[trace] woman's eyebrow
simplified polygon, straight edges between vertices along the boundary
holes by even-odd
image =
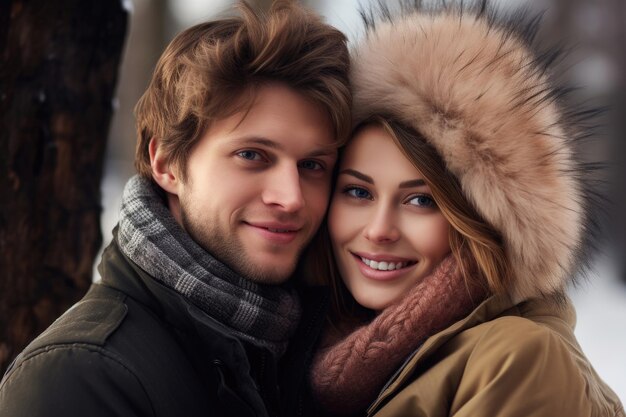
[[[353,169],[345,169],[339,172],[339,174],[345,174],[353,176],[365,182],[369,183],[373,185],[374,181],[371,177]]]
[[[372,177],[369,176],[353,169],[348,168],[348,169],[341,170],[339,174],[345,174],[353,176],[363,181],[371,184],[375,183]],[[405,181],[399,184],[398,188],[410,188],[423,186],[427,185],[423,179],[415,179],[411,180]]]
[[[400,183],[399,188],[410,188],[423,186],[427,185],[423,179],[414,179],[416,180],[411,180]]]

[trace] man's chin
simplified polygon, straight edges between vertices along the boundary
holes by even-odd
[[[283,260],[282,261],[263,259],[255,259],[253,256],[239,271],[244,277],[254,282],[262,284],[275,285],[283,284],[291,277],[295,270],[297,262],[297,259]]]
[[[207,245],[202,246],[218,260],[223,263],[243,278],[260,284],[277,285],[284,283],[288,280],[295,270],[299,253],[297,254],[280,254],[266,253],[259,251],[253,251],[239,245],[225,245],[214,247]]]
[[[264,269],[260,268],[245,277],[253,281],[262,284],[275,285],[279,285],[287,282],[292,275],[296,267],[291,265],[282,269],[274,266],[270,268]]]

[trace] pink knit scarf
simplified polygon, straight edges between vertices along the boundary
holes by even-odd
[[[419,283],[402,299],[385,309],[369,324],[358,328],[346,337],[331,346],[319,350],[314,359],[310,377],[313,394],[323,407],[329,411],[341,415],[351,414],[363,410],[374,401],[387,380],[403,361],[429,337],[470,313],[478,302],[485,298],[484,290],[477,288],[468,288],[457,264],[452,256],[448,256],[433,272]]]

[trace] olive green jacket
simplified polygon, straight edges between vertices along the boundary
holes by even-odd
[[[533,300],[514,305],[508,299],[491,297],[475,309],[469,316],[431,337],[411,356],[391,380],[368,410],[368,416],[385,417],[415,416],[494,417],[551,417],[624,416],[623,407],[616,395],[599,377],[584,355],[574,336],[575,313],[568,300],[564,302]]]
[[[321,321],[326,304],[326,295],[313,288],[301,291],[302,321],[290,347],[278,366],[269,352],[246,343],[236,337],[231,330],[204,313],[179,294],[162,285],[142,270],[125,256],[114,241],[104,252],[100,269],[102,281],[93,285],[85,297],[62,316],[20,354],[0,382],[0,417],[110,416],[195,417],[241,417],[298,416],[304,413],[302,404],[307,400],[305,371]]]

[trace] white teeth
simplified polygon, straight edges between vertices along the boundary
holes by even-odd
[[[384,271],[390,271],[403,268],[407,266],[409,262],[396,262],[398,263],[382,261],[378,262],[362,257],[360,257],[363,263],[364,263],[368,266],[373,269]]]

